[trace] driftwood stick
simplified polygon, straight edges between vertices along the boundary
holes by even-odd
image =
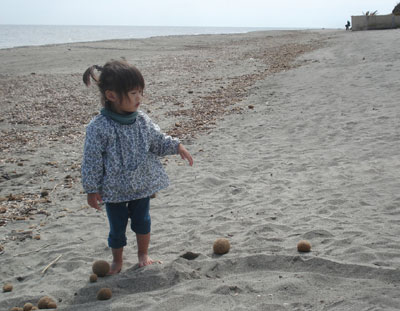
[[[14,255],[14,257],[17,257],[22,255],[26,255],[28,254],[37,252],[49,246],[49,244],[47,244],[42,247],[36,250],[31,251],[27,252]]]
[[[50,263],[43,269],[41,273],[43,274],[53,265],[62,257],[62,254],[60,255],[54,260]]]
[[[55,191],[57,187],[61,185],[63,182],[56,184],[52,190],[50,191],[49,195],[50,195]]]

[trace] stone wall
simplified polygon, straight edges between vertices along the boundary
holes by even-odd
[[[396,16],[392,14],[387,15],[382,15],[368,16],[364,15],[360,16],[351,16],[352,22],[352,31],[363,30],[386,29],[396,28],[400,28],[400,16]]]

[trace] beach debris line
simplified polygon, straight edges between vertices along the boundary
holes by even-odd
[[[228,253],[230,249],[230,243],[228,239],[223,238],[219,238],[214,242],[213,246],[213,250],[215,254],[222,255]]]
[[[32,219],[37,215],[42,214],[46,216],[50,216],[50,213],[44,209],[38,207],[42,204],[52,203],[48,197],[41,197],[40,194],[23,193],[21,194],[10,194],[4,197],[0,197],[0,226],[5,226],[8,222],[25,220]]]
[[[319,47],[315,44],[309,44],[289,43],[276,47],[269,48],[261,52],[255,52],[244,55],[246,59],[251,58],[265,64],[266,68],[257,72],[229,78],[231,80],[228,85],[193,99],[191,108],[185,108],[177,110],[168,111],[166,115],[184,119],[178,121],[166,133],[183,139],[188,138],[195,138],[199,133],[207,131],[213,128],[219,119],[225,115],[235,113],[243,113],[243,108],[233,106],[248,96],[250,88],[258,81],[263,79],[270,75],[283,71],[298,67],[299,65],[294,63],[295,58]],[[168,98],[164,101],[168,101],[177,102],[175,98]]]
[[[13,289],[13,285],[11,283],[7,283],[3,285],[3,292],[11,292]]]
[[[93,263],[92,268],[93,273],[97,275],[99,277],[103,277],[107,275],[110,270],[110,266],[108,262],[103,260],[98,260]]]
[[[100,300],[107,300],[111,298],[112,297],[112,293],[111,289],[107,288],[102,288],[98,291],[97,295],[97,299]]]
[[[300,252],[310,252],[311,248],[311,243],[309,241],[305,240],[300,240],[297,245],[297,250]]]

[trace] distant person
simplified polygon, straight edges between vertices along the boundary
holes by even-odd
[[[350,29],[350,24],[351,26],[350,21],[347,21],[346,26],[345,24],[346,31]]]
[[[87,126],[82,165],[82,183],[87,196],[87,201],[90,206],[101,211],[98,203],[104,201],[110,228],[108,239],[108,244],[112,251],[113,260],[109,274],[115,274],[120,272],[123,262],[123,248],[127,245],[126,228],[130,217],[130,228],[136,233],[139,265],[141,267],[155,263],[148,255],[150,237],[151,221],[149,212],[150,204],[150,196],[168,186],[168,177],[159,159],[162,156],[178,154],[192,166],[193,160],[190,154],[178,139],[163,134],[158,126],[143,112],[138,110],[141,103],[145,84],[141,73],[137,68],[122,61],[112,61],[107,63],[102,67],[96,65],[87,69],[83,76],[84,83],[89,87],[91,78],[97,82],[102,98],[102,103],[104,107],[99,115],[95,116]],[[94,73],[95,69],[102,73],[98,77]]]

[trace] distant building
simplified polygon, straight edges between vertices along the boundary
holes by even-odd
[[[400,28],[400,17],[392,14],[387,15],[369,15],[353,16],[351,17],[352,21],[352,31],[363,30],[370,30],[385,29]]]

